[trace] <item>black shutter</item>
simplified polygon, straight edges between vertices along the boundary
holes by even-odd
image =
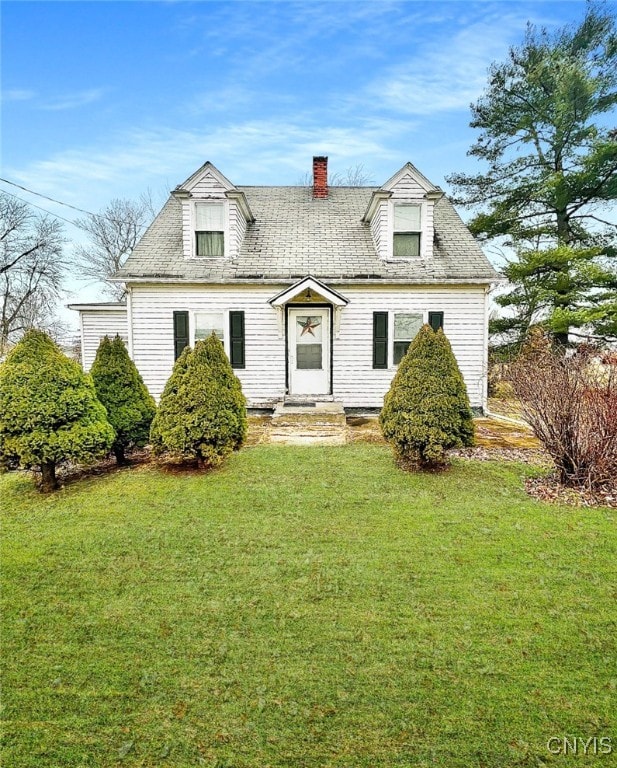
[[[174,342],[174,358],[176,361],[181,354],[185,347],[189,346],[189,315],[188,311],[174,311],[173,316]]]
[[[442,328],[443,328],[444,318],[444,313],[445,312],[441,311],[428,312],[428,323],[432,328],[435,332]]]
[[[230,361],[233,368],[245,368],[245,330],[244,311],[230,311],[229,315],[230,323]]]
[[[373,368],[378,369],[387,369],[388,365],[388,312],[373,312]]]

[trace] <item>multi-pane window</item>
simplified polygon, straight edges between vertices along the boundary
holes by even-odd
[[[398,365],[407,351],[410,343],[419,331],[423,324],[423,315],[420,313],[394,313],[393,364]]]
[[[421,227],[421,206],[408,204],[394,204],[394,213],[393,256],[396,258],[407,258],[418,257],[420,253]]]
[[[195,255],[203,257],[224,257],[224,203],[195,203]]]
[[[195,340],[202,340],[208,338],[213,332],[223,343],[224,339],[224,313],[211,312],[195,313]]]

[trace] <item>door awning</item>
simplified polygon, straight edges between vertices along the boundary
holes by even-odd
[[[336,307],[341,308],[348,304],[349,300],[339,293],[312,276],[308,275],[269,299],[269,303],[274,307],[281,307],[308,292],[311,298],[320,298]]]

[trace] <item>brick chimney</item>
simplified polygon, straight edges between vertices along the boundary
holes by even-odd
[[[327,170],[328,158],[325,156],[313,156],[313,198],[328,198],[328,174]]]

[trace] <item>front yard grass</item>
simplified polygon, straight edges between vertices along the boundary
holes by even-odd
[[[356,444],[337,448],[259,446],[236,453],[224,467],[210,474],[170,474],[149,466],[80,481],[53,496],[41,496],[23,474],[1,476],[3,601],[2,630],[4,744],[1,764],[8,767],[206,766],[210,768],[443,766],[447,768],[530,766],[592,766],[613,764],[616,751],[617,545],[615,510],[567,508],[531,501],[523,491],[523,464],[458,460],[448,473],[412,475],[397,471],[387,447]],[[549,737],[612,738],[613,755],[554,755],[546,749]]]

